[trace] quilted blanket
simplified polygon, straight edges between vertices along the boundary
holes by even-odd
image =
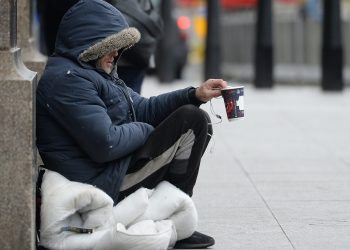
[[[113,200],[101,190],[91,185],[70,181],[58,173],[46,169],[41,188],[42,192],[40,245],[50,249],[93,250],[111,249],[126,250],[162,250],[172,248],[176,241],[189,237],[195,230],[198,220],[197,211],[191,198],[183,192],[168,182],[163,181],[152,190],[141,188],[126,198],[115,206],[113,206]]]

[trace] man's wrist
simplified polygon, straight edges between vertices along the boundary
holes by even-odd
[[[191,87],[189,90],[189,97],[190,103],[195,105],[197,106],[201,106],[199,105],[206,103],[197,98],[196,93],[197,88]]]

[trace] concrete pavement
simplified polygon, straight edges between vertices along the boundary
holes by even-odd
[[[214,139],[210,143],[203,160],[195,191],[194,198],[200,218],[198,230],[216,238],[216,244],[211,249],[219,250],[244,249],[303,249],[307,250],[318,249],[350,249],[350,89],[338,93],[325,93],[315,86],[278,86],[270,90],[258,90],[246,83],[245,98],[245,119],[237,122],[228,122],[226,116],[222,99],[216,99],[212,101],[215,112],[223,117],[222,122],[214,126]],[[153,77],[147,77],[143,86],[143,95],[148,96],[191,85],[196,86],[200,83],[198,75],[190,74],[184,80],[169,84],[159,84]],[[208,111],[214,123],[219,120],[211,114],[209,103],[201,106]]]

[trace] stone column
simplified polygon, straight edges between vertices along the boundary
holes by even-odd
[[[36,39],[33,34],[32,19],[33,5],[32,7],[33,0],[18,0],[18,13],[17,18],[18,26],[18,30],[17,34],[18,38],[17,45],[21,48],[22,54],[22,59],[25,65],[31,70],[38,72],[38,77],[39,79],[44,69],[46,61],[46,57],[39,52],[35,45],[35,41]]]
[[[35,243],[34,239],[35,229],[35,220],[34,216],[35,206],[34,201],[35,173],[35,114],[35,97],[34,93],[37,79],[36,73],[29,70],[23,65],[21,57],[21,52],[17,45],[17,0],[0,0],[0,56],[1,60],[0,67],[0,169],[0,248],[5,250],[22,249],[20,250],[35,249]]]

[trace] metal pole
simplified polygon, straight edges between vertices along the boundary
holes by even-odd
[[[160,82],[164,83],[168,83],[172,82],[175,78],[175,72],[174,70],[176,65],[175,60],[177,51],[173,50],[177,46],[176,42],[178,41],[177,35],[178,37],[178,32],[175,21],[173,15],[174,4],[173,0],[162,0],[160,3],[160,8],[161,16],[163,20],[164,24],[164,33],[162,38],[159,42],[156,54],[157,60],[157,74]]]
[[[323,90],[334,91],[341,91],[344,85],[343,78],[343,50],[341,29],[340,8],[340,0],[324,0],[323,30],[322,39],[323,42],[322,47],[322,77],[321,84]]]
[[[255,86],[264,88],[273,87],[273,42],[272,19],[272,7],[271,0],[258,0],[257,12],[256,35],[255,65]]]
[[[220,16],[221,10],[220,1],[216,0],[207,0],[207,14],[208,12],[207,19],[207,32],[205,54],[205,79],[214,78],[221,78],[221,35]]]

